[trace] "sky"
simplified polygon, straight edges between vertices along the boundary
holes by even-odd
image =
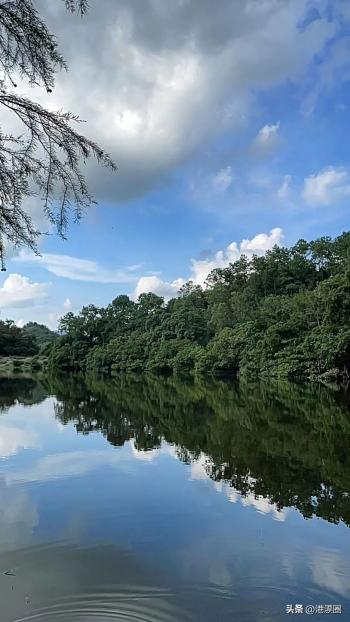
[[[223,267],[243,254],[263,253],[274,246],[327,235],[336,236],[348,229],[348,204],[350,192],[350,3],[346,0],[164,0],[92,0],[86,17],[71,16],[57,0],[36,0],[36,5],[57,37],[70,70],[58,74],[53,94],[21,83],[17,91],[50,108],[73,111],[86,122],[78,129],[100,143],[113,157],[119,167],[115,175],[91,162],[83,169],[98,205],[89,209],[80,225],[71,224],[66,241],[57,237],[44,220],[40,198],[31,198],[26,207],[40,228],[49,233],[40,240],[40,257],[23,248],[8,254],[7,271],[0,274],[0,319],[11,318],[19,325],[29,321],[42,322],[55,329],[60,316],[90,303],[103,307],[123,292],[135,299],[142,292],[151,291],[170,299],[189,278],[201,285],[212,268]]]

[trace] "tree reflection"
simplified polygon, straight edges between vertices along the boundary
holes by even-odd
[[[41,403],[47,396],[47,391],[41,383],[40,381],[31,377],[17,376],[9,377],[5,376],[0,378],[0,414],[8,411],[8,409],[18,403],[24,406]]]
[[[344,395],[332,392],[320,386],[283,383],[273,384],[242,384],[235,386],[224,382],[185,380],[173,377],[169,378],[121,376],[109,380],[90,377],[65,375],[41,381],[46,393],[57,395],[56,415],[63,424],[73,422],[78,432],[84,434],[99,431],[113,446],[120,446],[130,439],[134,439],[136,449],[146,451],[159,447],[163,440],[175,445],[179,460],[189,463],[204,454],[208,456],[205,465],[208,476],[216,481],[225,481],[243,495],[263,496],[280,509],[290,506],[296,507],[306,519],[316,515],[336,524],[341,520],[350,526],[350,456],[350,416]]]

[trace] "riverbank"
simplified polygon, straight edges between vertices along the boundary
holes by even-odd
[[[121,376],[130,378],[141,375],[145,377],[155,378],[170,378],[193,381],[197,380],[206,382],[219,381],[239,383],[262,382],[285,382],[298,385],[309,385],[316,384],[324,386],[333,391],[348,390],[349,386],[345,378],[340,381],[336,369],[318,376],[290,378],[276,374],[258,374],[254,375],[225,373],[211,373],[207,371],[203,373],[196,373],[191,369],[181,373],[174,371],[162,372],[158,371],[121,369],[116,368],[88,369],[80,367],[70,368],[52,367],[49,357],[42,355],[36,355],[31,357],[0,357],[0,376],[29,376],[38,377],[51,376],[53,371],[61,377],[67,376],[86,377],[95,377],[108,381]]]
[[[44,368],[48,358],[38,355],[33,356],[22,356],[0,357],[0,373],[12,373],[17,372],[24,373],[38,371]]]

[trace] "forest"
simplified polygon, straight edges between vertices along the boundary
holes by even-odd
[[[78,314],[68,313],[62,318],[59,325],[60,336],[43,350],[51,367],[69,370],[93,370],[110,374],[114,372],[190,373],[252,377],[273,377],[348,382],[350,374],[350,232],[346,232],[334,239],[323,237],[311,242],[300,240],[290,248],[276,246],[262,256],[242,257],[225,268],[216,269],[209,274],[204,288],[189,281],[179,292],[178,296],[168,301],[152,293],[142,294],[136,302],[125,295],[118,295],[105,309],[88,304]]]
[[[30,322],[21,327],[17,326],[12,320],[0,320],[0,357],[10,357],[19,356],[23,357],[36,355],[51,342],[57,337],[56,333],[48,328],[44,325],[34,322]]]

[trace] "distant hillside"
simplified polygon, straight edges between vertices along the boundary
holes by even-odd
[[[55,340],[58,336],[57,332],[52,331],[45,325],[34,322],[28,322],[23,328],[23,332],[32,338],[38,345],[41,350],[47,345]]]

